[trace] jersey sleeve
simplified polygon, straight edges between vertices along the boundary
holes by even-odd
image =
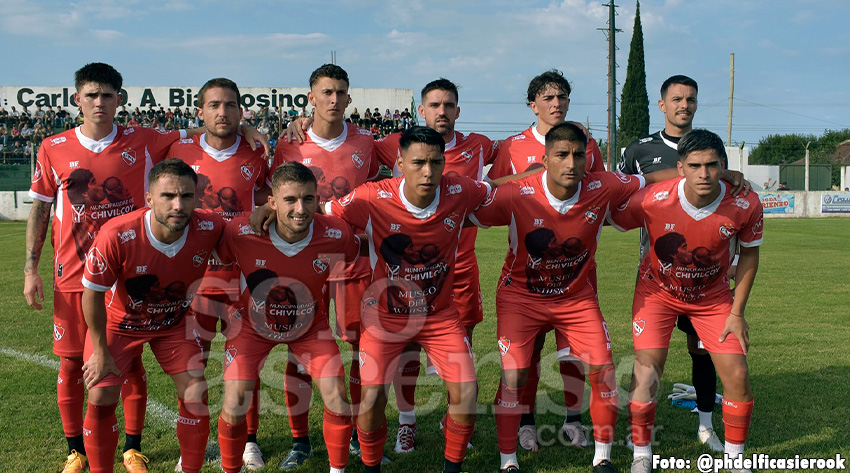
[[[186,130],[180,130],[162,131],[148,128],[136,128],[136,130],[146,130],[147,135],[145,137],[147,141],[147,148],[154,164],[166,159],[172,144],[186,137]]]
[[[224,231],[220,240],[214,251],[216,257],[223,265],[234,263],[236,262],[234,247],[234,238],[239,227],[247,223],[239,219],[234,219],[225,226]]]
[[[507,143],[502,143],[497,152],[492,165],[487,175],[488,179],[493,180],[512,174],[510,147]]]
[[[612,206],[608,219],[612,226],[621,231],[625,231],[636,228],[643,227],[645,217],[644,215],[643,202],[649,188],[644,188],[630,197],[628,200],[617,206]]]
[[[399,133],[393,133],[376,141],[374,149],[378,162],[392,169],[396,162],[398,153],[399,139]]]
[[[118,245],[118,239],[115,228],[111,226],[100,231],[96,237],[86,257],[82,283],[83,287],[99,292],[106,292],[113,286],[118,279],[119,272],[121,268],[121,257]]]
[[[338,200],[334,200],[328,203],[327,207],[329,214],[340,218],[353,227],[359,229],[365,230],[370,217],[369,204],[371,190],[370,186],[367,184],[356,187],[351,193],[344,196]]]
[[[512,202],[517,186],[514,182],[509,182],[493,190],[493,191],[486,201],[477,208],[474,213],[470,214],[469,219],[476,225],[483,228],[488,228],[492,226],[502,226],[510,224],[512,213]]]
[[[753,247],[760,246],[763,242],[763,207],[759,198],[752,191],[749,196],[756,196],[746,199],[750,201],[750,211],[748,220],[739,233],[739,244],[743,247]]]
[[[612,207],[616,208],[624,203],[634,194],[645,187],[645,178],[641,175],[630,175],[617,172],[605,172],[604,175],[609,187],[611,195],[610,201]]]
[[[376,180],[379,176],[380,172],[380,164],[379,159],[377,156],[377,147],[375,142],[372,147],[372,151],[369,157],[369,167],[367,180],[372,181]]]
[[[586,171],[593,172],[602,172],[606,171],[601,151],[594,137],[588,136],[588,140],[586,148],[586,155],[590,166]]]
[[[343,251],[346,263],[353,263],[359,257],[360,251],[360,238],[355,233],[351,226],[344,222],[342,222],[344,230],[344,246]]]
[[[43,140],[39,149],[32,180],[31,187],[28,194],[31,198],[50,203],[54,201],[58,192],[58,183],[56,182],[50,161],[49,155],[45,146],[51,140]]]
[[[260,170],[256,179],[254,187],[255,191],[262,189],[266,185],[271,186],[271,175],[267,160],[262,158],[262,155],[259,156],[258,162]]]
[[[623,152],[622,156],[617,166],[617,171],[618,171],[624,174],[628,174],[632,175],[638,173],[635,166],[635,158],[634,154],[635,146],[631,143]]]

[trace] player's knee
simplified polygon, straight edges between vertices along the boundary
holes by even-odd
[[[520,389],[524,387],[527,382],[528,374],[528,368],[523,369],[509,370],[504,370],[502,374],[502,382],[508,387],[514,389]]]
[[[88,391],[88,402],[93,405],[100,406],[112,405],[117,403],[119,399],[121,391],[121,385],[115,386],[107,386],[94,388]]]
[[[361,389],[361,397],[360,410],[361,416],[364,411],[370,411],[374,409],[383,410],[387,403],[387,393],[385,387],[380,385],[363,385]]]

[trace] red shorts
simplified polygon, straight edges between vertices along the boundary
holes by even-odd
[[[295,357],[298,363],[306,367],[307,373],[316,378],[344,376],[343,366],[338,346],[326,320],[322,318],[316,318],[308,331],[289,341],[279,341],[259,335],[247,324],[226,342],[224,356],[224,379],[229,381],[236,380],[257,380],[269,353],[274,347],[281,344],[287,344],[290,351]]]
[[[199,337],[193,337],[185,316],[177,325],[166,330],[148,332],[120,330],[107,325],[106,335],[108,348],[119,370],[123,373],[127,373],[134,359],[141,356],[144,343],[147,342],[160,365],[165,373],[171,375],[193,370],[204,370],[204,351]],[[125,378],[109,374],[100,381],[95,387],[115,386],[123,384]],[[84,359],[88,360],[93,352],[93,347],[90,337],[86,337]]]
[[[604,365],[613,363],[612,346],[606,323],[601,313],[595,293],[590,285],[584,290],[572,297],[566,302],[554,303],[544,300],[531,302],[497,294],[496,306],[497,318],[497,344],[500,351],[502,368],[508,370],[529,368],[534,347],[534,341],[539,333],[555,329],[559,360],[573,357],[592,365]]]
[[[635,291],[632,313],[634,350],[668,348],[672,332],[676,325],[677,317],[682,314],[687,315],[706,350],[713,353],[744,354],[737,337],[730,334],[722,344],[718,341],[725,325],[726,318],[730,316],[733,300],[731,292],[724,292],[708,301],[686,302],[677,299],[661,289],[651,288],[639,282]]]
[[[336,314],[336,332],[339,337],[348,343],[355,344],[359,343],[361,331],[361,315],[363,294],[371,283],[371,276],[361,278],[326,282],[328,299],[333,300]]]
[[[192,305],[192,311],[186,314],[189,321],[198,332],[199,337],[206,343],[211,342],[215,337],[217,333],[217,324],[221,319],[221,333],[226,332],[229,322],[239,307],[237,294],[215,293],[217,294],[197,294],[193,300]]]
[[[462,268],[458,265],[456,268],[453,290],[454,296],[454,302],[458,310],[461,324],[465,327],[475,326],[483,320],[483,300],[479,280],[479,270],[477,264],[473,264],[468,267]]]
[[[437,314],[426,316],[394,316],[386,314],[379,314],[375,308],[367,308],[364,312],[364,321],[359,354],[361,381],[363,385],[388,385],[394,378],[401,353],[408,343],[415,341],[423,348],[444,381],[457,383],[477,381],[471,345],[464,328],[459,321],[457,311],[447,310]]]
[[[83,355],[87,332],[87,326],[82,309],[82,292],[70,292],[66,293],[55,291],[53,296],[54,306],[53,345],[53,353],[58,356],[65,357],[79,357]]]

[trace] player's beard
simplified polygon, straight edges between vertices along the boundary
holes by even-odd
[[[168,222],[168,214],[163,215],[158,212],[155,209],[153,213],[156,221],[166,227],[170,231],[176,233],[183,231],[189,224],[191,220],[188,216],[184,222],[177,224],[172,224]]]
[[[237,133],[238,124],[234,126],[228,122],[229,127],[224,130],[220,130],[215,126],[207,129],[207,133],[217,138],[222,139],[226,139],[233,138]]]

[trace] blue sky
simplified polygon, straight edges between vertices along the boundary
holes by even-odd
[[[462,113],[457,128],[501,138],[530,126],[535,118],[523,101],[531,77],[551,67],[561,69],[574,86],[568,119],[589,122],[596,138],[606,138],[607,44],[600,29],[607,26],[607,8],[598,1],[457,1],[429,0],[254,1],[120,0],[64,1],[11,0],[0,3],[0,85],[71,85],[74,70],[90,61],[111,62],[124,76],[126,86],[198,86],[216,75],[232,78],[242,86],[305,86],[310,72],[336,53],[337,63],[349,71],[352,87],[418,89],[440,75],[459,83]],[[652,132],[663,126],[663,117],[655,105],[661,81],[672,74],[687,74],[700,82],[699,107],[694,123],[726,137],[729,88],[729,54],[735,52],[735,100],[732,141],[754,146],[766,134],[821,133],[826,129],[850,128],[850,2],[843,0],[644,0],[641,5]],[[624,83],[635,8],[632,0],[618,2],[618,80]]]

